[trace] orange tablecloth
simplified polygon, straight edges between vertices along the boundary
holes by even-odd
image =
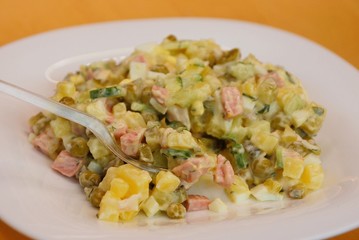
[[[284,29],[298,34],[313,40],[331,50],[359,69],[359,0],[353,0],[291,0],[252,0],[248,1],[238,0],[133,0],[126,1],[122,0],[55,0],[51,1],[45,0],[1,0],[0,9],[0,46],[24,37],[52,29],[81,24],[105,21],[141,18],[168,17],[180,17],[189,16],[227,18],[256,22]],[[14,239],[23,240],[27,238],[0,221],[0,239]],[[359,239],[359,229],[358,229],[336,237],[332,239]]]

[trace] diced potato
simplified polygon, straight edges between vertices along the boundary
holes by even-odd
[[[72,135],[71,126],[71,125],[70,121],[60,117],[55,118],[57,119],[51,121],[50,124],[56,137],[59,138],[64,138],[70,135]]]
[[[114,196],[120,199],[124,198],[124,197],[127,193],[129,189],[129,184],[122,179],[120,178],[113,178],[110,185],[110,190]]]
[[[120,118],[124,117],[123,116],[126,112],[127,111],[126,106],[124,102],[120,102],[113,106],[112,111],[113,109],[113,113],[116,119]]]
[[[76,88],[73,82],[66,81],[62,81],[57,84],[56,96],[55,94],[54,99],[58,101],[65,97],[74,97],[76,94]]]
[[[282,136],[281,141],[286,144],[290,144],[298,140],[298,136],[296,132],[291,128],[288,126],[286,126],[283,133],[282,132]]]
[[[272,153],[279,141],[277,137],[269,133],[265,132],[257,132],[256,134],[251,137],[251,140],[255,146],[267,153],[270,154]]]
[[[315,190],[320,188],[322,184],[324,179],[324,175],[323,170],[321,165],[316,163],[305,165],[303,173],[300,179],[306,186],[308,189]]]
[[[299,179],[301,176],[303,172],[304,166],[304,162],[302,157],[298,154],[290,154],[287,150],[283,157],[283,176],[286,176],[295,179]]]
[[[241,92],[247,95],[252,97],[256,97],[257,95],[256,86],[256,82],[255,78],[251,78],[243,83],[240,88]]]
[[[320,157],[316,154],[310,153],[304,157],[304,164],[305,166],[309,164],[321,164],[321,162]]]
[[[119,214],[119,219],[121,219],[123,221],[128,221],[132,220],[136,215],[137,217],[137,215],[139,211],[120,211]]]
[[[306,103],[302,96],[291,89],[287,88],[280,88],[279,91],[277,98],[279,104],[287,115],[291,115],[294,111],[300,110],[306,107]]]
[[[149,197],[149,198],[144,201],[141,205],[141,208],[142,210],[146,215],[148,217],[154,216],[160,209],[160,207],[158,203],[154,197],[152,196]]]
[[[130,79],[135,80],[139,79],[143,79],[144,80],[147,75],[148,70],[147,68],[147,64],[142,62],[134,62],[134,61],[130,63],[130,69],[129,76],[130,74]]]
[[[169,148],[178,149],[193,149],[198,148],[198,145],[194,139],[189,131],[185,130],[181,131],[183,132],[177,132],[175,131],[168,134],[167,139],[167,144]]]
[[[221,213],[226,213],[228,211],[228,207],[227,206],[221,199],[217,198],[211,202],[208,207],[209,207],[209,210],[214,212]]]
[[[70,82],[71,82],[75,85],[77,85],[81,84],[85,82],[85,78],[80,74],[75,74],[77,75],[73,75],[69,78]]]
[[[270,182],[266,183],[267,182],[258,185],[252,188],[251,191],[252,194],[257,200],[262,201],[272,201],[281,200],[283,199],[283,195],[280,192],[281,187],[279,187],[280,185],[278,182],[270,179],[266,180],[266,181],[270,180]]]
[[[101,220],[109,221],[113,222],[117,222],[119,219],[120,209],[119,211],[118,204],[118,199],[114,196],[112,192],[108,191],[109,192],[106,192],[102,199],[100,203],[100,208],[98,214],[98,218]]]
[[[192,86],[187,88],[183,88],[176,93],[172,98],[168,99],[168,104],[171,105],[178,105],[181,107],[186,108],[190,106],[191,104],[197,100],[202,102],[207,99],[207,98],[211,93],[211,86],[206,83],[202,82],[198,82]]]
[[[181,182],[179,178],[171,172],[169,171],[162,171],[158,173],[156,177],[156,188],[163,192],[172,192],[177,189]]]
[[[252,136],[259,132],[270,133],[270,122],[265,120],[258,120],[251,123],[248,128],[249,130],[250,136]]]
[[[86,110],[87,113],[97,118],[102,121],[104,121],[109,118],[109,113],[106,107],[105,101],[107,100],[104,98],[99,98],[92,101],[92,102],[87,105]]]
[[[133,129],[146,128],[146,124],[141,114],[137,112],[134,112],[128,111],[123,115],[122,119],[126,122],[126,125],[131,129]]]
[[[235,203],[239,203],[243,201],[248,199],[251,193],[247,184],[246,181],[237,175],[234,176],[234,181],[230,187],[225,189],[225,191],[230,200]]]
[[[292,117],[294,125],[297,128],[301,126],[310,116],[311,113],[310,112],[308,109],[301,109],[294,112],[293,111]]]
[[[237,64],[229,66],[229,68],[228,70],[230,74],[239,80],[242,81],[246,80],[254,76],[254,68],[252,64],[248,64],[238,63]]]
[[[109,149],[103,145],[103,143],[98,139],[94,137],[91,137],[87,143],[88,146],[91,153],[95,159],[99,159],[103,157],[107,156],[111,153]]]
[[[279,182],[269,178],[270,179],[268,179],[262,184],[267,188],[269,192],[275,193],[279,193],[281,191],[282,187],[282,186]]]
[[[118,178],[119,172],[118,167],[110,167],[107,171],[105,176],[101,182],[100,181],[99,188],[102,189],[104,191],[108,191],[110,189],[111,183],[114,178]]]
[[[149,184],[152,180],[148,172],[139,169],[129,164],[125,164],[120,166],[117,169],[116,175],[120,178],[121,178],[129,184],[129,189],[125,196],[126,197],[131,196],[131,195],[141,193],[140,202],[148,198],[149,194]]]

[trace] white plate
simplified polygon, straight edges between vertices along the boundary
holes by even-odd
[[[359,135],[359,93],[359,73],[355,68],[334,54],[314,43],[292,34],[268,27],[244,22],[213,19],[161,19],[115,22],[74,27],[33,36],[13,43],[0,48],[0,78],[46,96],[53,95],[54,83],[46,80],[44,73],[50,65],[62,59],[93,52],[132,47],[145,42],[158,41],[171,33],[182,39],[212,38],[224,47],[240,47],[244,55],[252,52],[261,60],[282,65],[301,78],[312,99],[324,105],[328,110],[327,118],[318,139],[323,151],[322,157],[326,175],[324,188],[302,200],[279,203],[245,205],[225,216],[202,213],[190,214],[189,218],[183,221],[175,222],[157,218],[146,220],[140,219],[129,224],[114,224],[98,221],[95,216],[96,212],[86,201],[80,188],[76,183],[57,174],[50,169],[50,161],[35,150],[27,141],[27,119],[39,110],[30,105],[0,94],[1,123],[0,128],[1,135],[0,140],[1,155],[0,162],[0,213],[2,219],[23,233],[37,239],[159,239],[215,239],[233,237],[244,239],[282,239],[325,238],[355,228],[359,226],[359,161],[357,151]]]

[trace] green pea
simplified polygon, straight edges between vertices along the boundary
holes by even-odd
[[[186,213],[186,208],[180,203],[174,203],[170,204],[166,211],[168,217],[172,219],[180,219],[185,217]]]
[[[103,190],[97,187],[95,187],[91,193],[90,196],[90,203],[95,207],[99,207],[100,205],[100,203],[103,197],[106,192]]]
[[[84,157],[88,154],[89,150],[88,145],[87,147],[87,142],[84,138],[80,137],[74,137],[70,142],[70,152],[72,156],[77,157]]]
[[[88,170],[84,170],[86,171],[81,172],[79,178],[79,182],[81,186],[85,188],[86,187],[91,187],[96,186],[100,183],[101,179],[99,174],[92,172]]]

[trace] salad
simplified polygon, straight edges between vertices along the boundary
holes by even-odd
[[[309,99],[298,78],[281,67],[261,62],[252,55],[242,57],[239,49],[224,50],[212,40],[179,40],[171,34],[158,44],[146,44],[136,47],[133,53],[118,63],[113,60],[97,62],[82,66],[77,72],[68,74],[57,86],[53,99],[94,116],[104,123],[125,154],[147,163],[167,170],[154,174],[141,170],[118,159],[85,127],[47,112],[40,112],[29,120],[31,131],[28,138],[34,147],[52,159],[52,168],[67,177],[77,179],[90,203],[98,209],[98,219],[115,222],[131,220],[141,212],[149,217],[165,213],[170,218],[184,218],[187,212],[208,209],[215,212],[225,212],[229,209],[222,198],[209,199],[205,194],[189,194],[189,190],[205,178],[220,186],[230,201],[238,205],[250,198],[260,201],[280,201],[284,198],[301,199],[307,194],[321,187],[324,177],[320,156],[321,151],[314,138],[320,129],[326,114],[325,108]]]

